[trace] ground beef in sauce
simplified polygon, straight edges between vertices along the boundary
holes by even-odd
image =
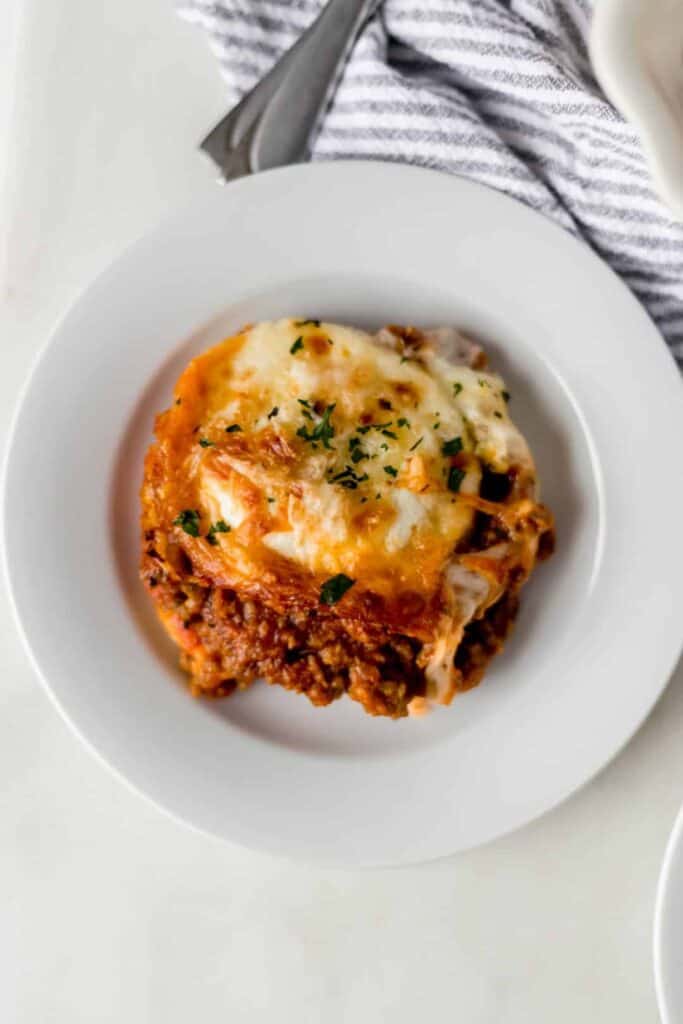
[[[181,654],[181,667],[190,674],[193,694],[222,698],[260,678],[306,695],[314,705],[325,706],[346,693],[372,715],[399,717],[407,715],[409,701],[424,694],[424,673],[419,664],[420,642],[405,636],[359,626],[350,632],[349,625],[323,608],[282,615],[255,601],[240,598],[233,590],[184,582],[167,573],[155,552],[144,555],[142,575],[152,597],[163,612],[175,615],[192,642]],[[491,658],[501,649],[515,617],[518,602],[514,594],[507,594],[481,618],[467,627],[455,661],[460,674],[459,690],[469,689],[479,682]]]

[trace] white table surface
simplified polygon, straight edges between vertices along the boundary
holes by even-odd
[[[117,781],[80,746],[41,691],[17,639],[4,592],[0,593],[0,1019],[5,1024],[172,1024],[238,1022],[357,1024],[457,1021],[466,1024],[574,1024],[589,1021],[647,1024],[658,1020],[652,981],[651,934],[654,893],[663,847],[683,793],[683,672],[680,668],[653,714],[624,752],[594,782],[545,819],[499,842],[438,864],[399,870],[348,872],[297,866],[202,837],[172,822]],[[5,437],[12,407],[32,359],[57,317],[92,276],[134,238],[197,190],[212,187],[213,173],[194,149],[197,138],[223,111],[222,85],[200,34],[175,18],[171,1],[5,0],[0,31],[0,436]]]

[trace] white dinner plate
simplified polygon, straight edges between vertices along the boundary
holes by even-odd
[[[683,973],[680,968],[683,957],[683,807],[678,815],[666,849],[660,875],[656,903],[654,929],[654,961],[655,983],[662,1024],[679,1024],[683,1019]]]
[[[34,370],[15,423],[6,471],[4,517],[6,564],[20,627],[39,676],[80,736],[131,784],[178,818],[238,843],[317,861],[359,865],[418,862],[479,844],[528,822],[561,801],[602,767],[634,732],[661,693],[681,646],[683,546],[678,543],[683,492],[679,458],[683,419],[679,374],[655,327],[622,283],[584,246],[536,213],[495,192],[457,178],[403,166],[355,162],[299,166],[251,177],[206,195],[129,250],[92,284],[60,324]],[[460,325],[481,338],[512,393],[511,409],[537,457],[544,498],[557,515],[557,554],[539,567],[527,589],[514,635],[480,687],[423,719],[371,719],[350,699],[316,710],[304,698],[263,684],[223,701],[195,701],[187,693],[172,650],[138,581],[138,489],[154,413],[169,404],[173,382],[190,357],[245,322],[289,315],[375,327],[387,322]]]

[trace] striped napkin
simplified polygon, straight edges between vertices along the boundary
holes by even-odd
[[[607,101],[593,75],[585,45],[593,0],[386,0],[359,39],[314,146],[313,159],[368,158],[412,163],[452,172],[498,189],[542,212],[582,238],[627,282],[653,317],[683,367],[683,229],[655,195],[637,135]],[[226,82],[229,104],[233,104],[262,77],[319,12],[324,0],[179,0],[180,15],[206,29]]]

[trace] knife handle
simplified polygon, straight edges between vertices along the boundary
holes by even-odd
[[[379,5],[379,0],[329,0],[322,12],[293,48],[287,71],[275,92],[265,105],[254,134],[251,151],[251,161],[254,171],[305,160],[310,154],[310,148],[360,30]]]

